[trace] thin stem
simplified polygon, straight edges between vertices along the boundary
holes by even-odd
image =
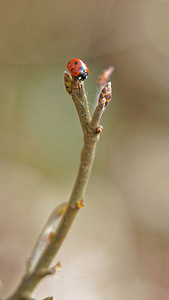
[[[92,123],[90,124],[91,120],[89,111],[88,104],[83,82],[77,81],[73,78],[72,87],[72,98],[76,106],[82,127],[84,134],[84,146],[81,153],[80,165],[78,173],[70,199],[68,205],[66,212],[61,220],[59,224],[56,232],[51,240],[50,244],[46,247],[39,259],[39,261],[36,266],[32,273],[26,273],[21,282],[15,293],[8,298],[8,300],[14,300],[21,299],[24,297],[30,297],[34,289],[37,285],[41,279],[40,274],[49,268],[50,265],[62,244],[71,226],[73,221],[77,214],[79,210],[78,202],[84,197],[87,185],[91,171],[95,154],[96,145],[99,139],[99,134],[97,134],[95,128],[91,127]],[[98,126],[97,125],[96,119],[93,123],[94,126]],[[99,110],[101,114],[102,116],[102,111]],[[99,117],[97,121],[101,118]]]
[[[78,81],[75,77],[72,83],[72,99],[76,107],[79,117],[84,134],[85,134],[86,131],[91,120],[87,98],[86,93],[84,87],[84,82],[82,81]]]
[[[106,102],[103,98],[102,102],[101,100],[96,107],[92,117],[92,119],[89,126],[91,127],[89,128],[96,128],[99,124],[101,118],[105,110]]]

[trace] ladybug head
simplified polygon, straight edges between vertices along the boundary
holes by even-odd
[[[82,81],[86,79],[88,76],[88,74],[85,70],[81,72],[77,77],[78,80],[82,80]]]

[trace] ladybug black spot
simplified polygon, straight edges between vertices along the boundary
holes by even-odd
[[[78,63],[79,62],[75,62],[74,65],[77,65]]]
[[[70,64],[70,61],[67,63]]]
[[[75,69],[73,68],[70,70],[73,71]]]

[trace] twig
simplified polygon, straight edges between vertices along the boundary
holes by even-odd
[[[83,200],[93,163],[96,145],[99,139],[101,130],[98,130],[99,126],[99,122],[107,104],[106,93],[99,102],[91,119],[83,81],[78,81],[75,77],[71,78],[69,74],[65,73],[64,78],[66,78],[65,84],[67,92],[71,95],[76,107],[84,134],[84,145],[82,150],[79,170],[67,208],[59,224],[48,245],[43,250],[37,263],[35,264],[30,263],[25,275],[22,280],[19,286],[14,293],[7,300],[16,300],[24,298],[29,298],[41,279],[41,278],[54,272],[57,270],[57,265],[51,268],[50,265],[62,244],[80,208],[83,207]],[[109,83],[108,93],[110,93],[111,88]]]

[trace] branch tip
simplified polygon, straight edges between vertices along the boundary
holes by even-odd
[[[103,101],[105,102],[105,106],[108,106],[106,105],[110,102],[112,95],[112,93],[111,82],[108,82],[104,87],[101,92],[99,98],[99,102],[103,102]]]
[[[67,93],[70,95],[72,94],[72,78],[70,74],[65,71],[64,74],[64,82]]]

